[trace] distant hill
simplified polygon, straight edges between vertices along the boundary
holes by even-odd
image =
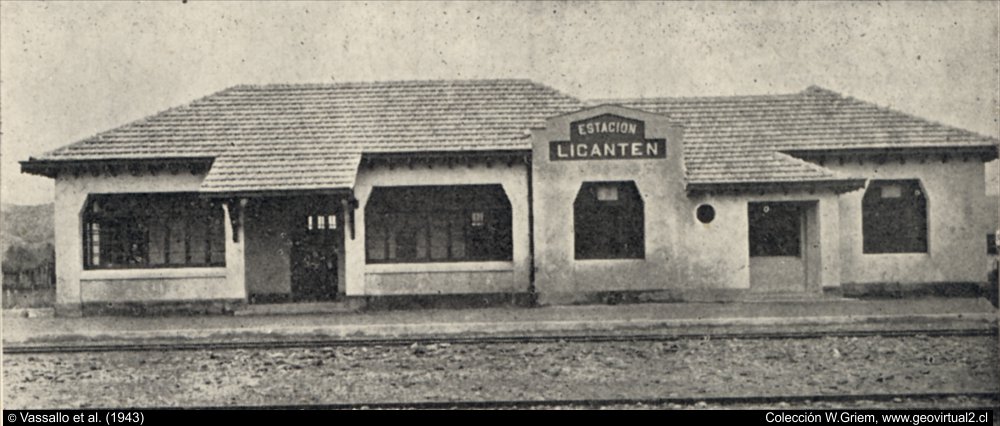
[[[32,267],[51,258],[54,242],[53,203],[37,205],[24,205],[0,204],[0,248],[2,248],[4,270],[14,270]]]

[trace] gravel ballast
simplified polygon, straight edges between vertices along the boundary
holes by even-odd
[[[997,337],[837,337],[777,340],[716,339],[651,342],[459,344],[251,350],[215,350],[4,355],[4,405],[7,409],[101,407],[239,406],[473,400],[561,400],[738,396],[980,392],[999,392]]]

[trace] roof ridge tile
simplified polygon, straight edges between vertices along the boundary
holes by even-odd
[[[799,93],[803,95],[812,96],[818,96],[837,97],[842,98],[845,96],[838,92],[828,89],[822,87],[817,85],[811,85]]]
[[[322,89],[351,88],[360,87],[411,86],[436,86],[459,85],[471,86],[485,84],[508,83],[527,83],[539,86],[544,86],[527,78],[496,78],[494,79],[426,79],[404,80],[368,80],[346,81],[316,82],[283,83],[242,84],[233,87],[244,89],[313,89],[317,88]]]
[[[587,105],[595,105],[603,103],[616,104],[614,103],[659,102],[708,101],[712,102],[749,100],[754,99],[760,100],[775,99],[779,98],[784,99],[797,96],[797,93],[775,93],[772,94],[732,95],[683,96],[655,96],[649,97],[641,96],[637,98],[619,97],[586,99]]]

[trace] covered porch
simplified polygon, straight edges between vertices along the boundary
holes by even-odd
[[[247,302],[251,304],[301,302],[318,302],[342,300],[345,295],[345,266],[344,239],[353,237],[352,199],[350,192],[330,192],[253,197],[245,199],[243,204],[245,289]]]

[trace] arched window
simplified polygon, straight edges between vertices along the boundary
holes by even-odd
[[[467,261],[512,260],[512,222],[511,205],[501,185],[459,185],[447,186],[375,187],[365,208],[366,263],[450,262]]]
[[[220,204],[200,197],[196,194],[103,194],[90,196],[83,212],[84,269],[222,266],[225,264],[224,212]]]
[[[574,202],[575,259],[605,259],[644,258],[644,203],[634,181],[624,182],[584,182]]]
[[[863,252],[872,254],[883,253],[927,253],[927,201],[926,196],[918,180],[874,180],[870,182],[863,198]]]

